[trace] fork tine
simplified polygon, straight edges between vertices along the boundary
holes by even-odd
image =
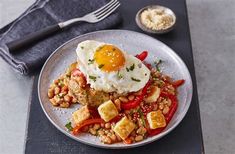
[[[115,0],[111,0],[111,1],[97,10],[96,10],[93,12],[91,12],[95,14],[101,11],[113,3],[117,1]]]
[[[119,2],[116,0],[114,0],[113,3],[110,4],[106,7],[99,11],[94,14],[97,16],[98,16],[110,8],[117,3]]]
[[[101,20],[105,18],[117,9],[120,5],[119,1],[118,3],[113,6],[103,13],[98,16],[97,15],[98,20]]]

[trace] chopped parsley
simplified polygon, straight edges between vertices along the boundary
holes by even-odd
[[[97,67],[101,69],[104,65],[105,64],[101,64]]]
[[[70,131],[74,130],[73,129],[72,125],[71,127],[71,122],[69,122],[64,126]]]
[[[133,71],[135,67],[135,66],[134,62],[129,68],[127,67],[126,66],[126,71],[129,72],[129,71]]]
[[[89,76],[89,78],[95,82],[96,81],[96,77],[94,76]]]
[[[83,45],[82,47],[81,45],[81,49],[84,49]]]
[[[123,75],[118,71],[117,75],[119,79],[123,78]]]
[[[134,70],[135,66],[134,62],[133,65],[130,66],[129,70],[132,71]]]
[[[146,124],[143,113],[141,109],[139,109],[138,112],[140,116],[142,122],[145,127],[146,125]]]
[[[141,80],[131,77],[132,80],[138,82],[142,81]]]
[[[160,59],[154,62],[154,63],[156,67],[157,71],[161,72],[160,71],[159,65],[162,63],[162,60]]]
[[[93,64],[94,63],[94,59],[89,59],[88,61],[88,65]]]

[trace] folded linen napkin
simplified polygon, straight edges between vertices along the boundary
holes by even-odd
[[[43,28],[75,17],[79,17],[93,11],[106,4],[109,0],[38,0],[18,18],[14,21],[8,25],[0,29],[0,56],[14,69],[22,74],[26,75],[32,73],[36,70],[41,67],[50,54],[58,47],[62,44],[71,39],[79,35],[89,32],[104,29],[112,28],[121,22],[121,18],[118,13],[114,13],[105,19],[100,22],[94,24],[84,23],[79,23],[74,25],[69,28],[64,30],[41,41],[27,48],[22,49],[14,53],[10,53],[7,48],[6,43],[11,41],[22,37],[32,32],[39,30]]]

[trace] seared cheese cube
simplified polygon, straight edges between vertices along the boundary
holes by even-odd
[[[147,95],[144,100],[148,103],[152,103],[156,102],[160,95],[160,88],[159,88],[156,86],[151,86]]]
[[[90,118],[90,113],[87,105],[82,107],[81,108],[74,112],[73,111],[72,118],[72,119],[75,125],[77,125],[81,123],[87,119]]]
[[[116,124],[113,130],[114,130],[115,133],[120,136],[123,140],[126,139],[135,128],[135,124],[126,117],[124,117],[117,123]]]
[[[110,99],[109,101],[107,101],[102,104],[98,107],[98,110],[99,114],[104,121],[107,122],[109,121],[118,115],[118,111],[116,107]]]
[[[147,120],[151,129],[161,128],[166,126],[166,123],[165,118],[161,111],[159,110],[157,111],[153,111],[148,113],[147,116]]]

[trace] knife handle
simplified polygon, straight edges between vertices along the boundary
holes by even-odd
[[[62,30],[60,26],[58,24],[54,24],[56,25],[49,26],[45,28],[44,28],[41,30],[31,33],[23,37],[18,39],[11,42],[6,43],[7,46],[9,50],[9,52],[15,52],[20,49],[28,46],[31,45],[36,42],[49,36],[50,35],[55,33],[61,30]]]

